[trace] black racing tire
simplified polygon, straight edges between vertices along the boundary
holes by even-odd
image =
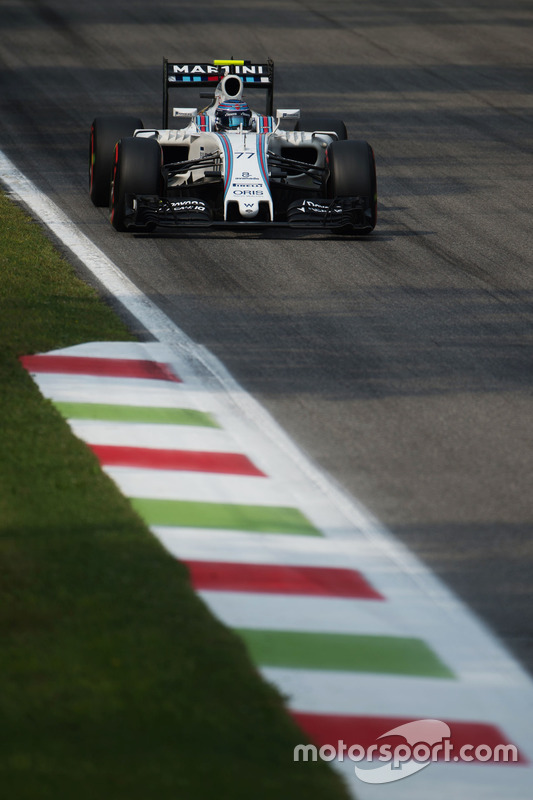
[[[340,119],[321,117],[316,117],[309,115],[305,115],[298,120],[295,127],[295,131],[314,132],[326,132],[331,131],[337,134],[337,140],[348,140],[347,131],[345,123]]]
[[[110,199],[110,213],[111,223],[117,231],[133,230],[125,226],[128,214],[132,209],[130,195],[160,195],[161,191],[162,177],[161,169],[162,163],[162,153],[160,145],[155,139],[128,137],[118,141],[115,148]]]
[[[89,158],[89,194],[94,206],[109,206],[110,188],[115,146],[116,142],[122,138],[132,136],[135,130],[144,127],[142,120],[134,116],[122,115],[108,115],[95,118],[91,126]]]
[[[377,219],[377,185],[374,153],[370,145],[365,141],[348,140],[334,142],[328,147],[327,156],[330,174],[327,183],[327,196],[331,198],[354,197],[370,197],[369,207],[365,210],[365,221],[368,225],[354,232],[368,234],[374,229]],[[343,228],[339,232],[346,232]]]

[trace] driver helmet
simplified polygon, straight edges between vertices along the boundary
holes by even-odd
[[[252,126],[252,113],[247,103],[240,101],[225,101],[220,104],[216,110],[215,115],[216,126],[218,130],[231,130],[242,126],[243,130],[250,130]]]

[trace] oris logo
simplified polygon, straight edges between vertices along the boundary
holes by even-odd
[[[234,196],[263,196],[264,192],[260,190],[240,189],[236,189],[232,192]]]

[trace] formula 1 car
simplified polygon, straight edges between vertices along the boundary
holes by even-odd
[[[109,204],[112,227],[119,231],[141,232],[203,226],[254,226],[283,225],[296,228],[323,228],[343,233],[368,234],[375,228],[377,209],[376,171],[373,150],[366,141],[349,140],[343,120],[321,117],[302,117],[298,109],[280,109],[273,113],[274,63],[257,64],[241,60],[222,60],[207,64],[173,63],[163,60],[163,120],[161,129],[144,128],[141,119],[120,115],[99,116],[92,123],[90,139],[90,198],[97,207]],[[181,127],[169,126],[169,93],[174,89],[210,87],[211,92],[199,94],[212,102],[205,108],[172,107],[172,119],[182,123]],[[243,98],[244,89],[266,89],[265,113],[253,112]]]

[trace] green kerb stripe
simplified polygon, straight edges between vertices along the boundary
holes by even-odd
[[[88,419],[106,421],[186,425],[206,427],[219,427],[210,414],[192,409],[102,404],[65,402],[55,402],[54,404],[63,416],[69,419]]]
[[[355,635],[247,629],[236,629],[247,645],[253,660],[260,666],[269,667],[348,671],[446,678],[454,678],[454,675],[421,639],[389,636]]]
[[[265,533],[294,534],[318,536],[323,536],[298,509],[290,507],[279,507],[168,500],[159,500],[140,498],[130,498],[134,508],[149,525],[224,529]]]

